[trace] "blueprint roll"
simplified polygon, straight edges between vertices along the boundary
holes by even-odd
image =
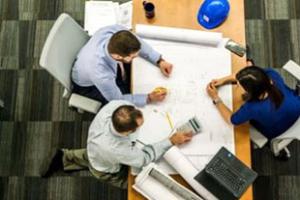
[[[143,38],[162,40],[167,40],[177,42],[189,43],[217,47],[223,40],[222,33],[212,32],[201,31],[189,29],[177,28],[169,27],[157,26],[147,25],[137,24],[135,28],[137,35]]]
[[[216,200],[218,199],[205,188],[194,179],[194,178],[199,172],[192,164],[185,155],[181,153],[177,146],[173,146],[165,153],[163,157],[187,182],[199,195],[205,199],[210,200]]]

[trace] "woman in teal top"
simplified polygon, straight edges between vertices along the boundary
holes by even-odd
[[[214,80],[208,84],[207,91],[223,118],[230,124],[237,125],[248,122],[252,125],[266,137],[269,139],[276,137],[283,133],[290,127],[293,125],[300,115],[300,98],[293,90],[286,86],[281,76],[274,70],[270,68],[264,69],[254,66],[250,66],[242,69],[236,74]],[[243,92],[243,99],[245,102],[234,114],[222,101],[218,94],[217,87],[224,85],[229,83],[236,83],[238,87],[240,87]]]

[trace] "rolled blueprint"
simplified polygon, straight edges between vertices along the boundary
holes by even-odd
[[[133,186],[134,189],[140,193],[145,197],[150,200],[159,200],[163,199],[170,200],[204,200],[198,196],[194,193],[177,182],[168,175],[164,173],[158,168],[156,164],[151,163],[143,169],[138,175],[135,180],[135,184]]]
[[[163,157],[187,182],[199,195],[205,199],[210,200],[215,200],[219,199],[217,198],[204,187],[193,178],[200,172],[192,165],[192,164],[187,158],[186,156],[182,154],[178,148],[179,147],[173,146],[165,153]]]
[[[176,42],[192,43],[195,44],[205,45],[217,47],[223,39],[222,34],[222,33],[213,32],[209,32],[196,30],[179,28],[167,27],[157,26],[147,25],[137,24],[135,28],[136,34],[143,38],[155,39],[164,40],[168,40]]]

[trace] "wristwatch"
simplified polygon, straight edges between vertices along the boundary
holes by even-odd
[[[219,98],[215,98],[217,99],[213,99],[212,101],[214,105],[216,105],[222,102],[223,101]]]

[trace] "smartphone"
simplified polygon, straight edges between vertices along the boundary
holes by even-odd
[[[188,120],[188,121],[177,128],[177,131],[186,132],[192,132],[193,134],[197,134],[201,132],[201,128],[200,123],[197,117],[195,115],[194,117]]]
[[[225,48],[229,50],[235,54],[241,57],[245,55],[244,54],[246,53],[246,48],[241,45],[230,39],[229,39],[225,46]]]

